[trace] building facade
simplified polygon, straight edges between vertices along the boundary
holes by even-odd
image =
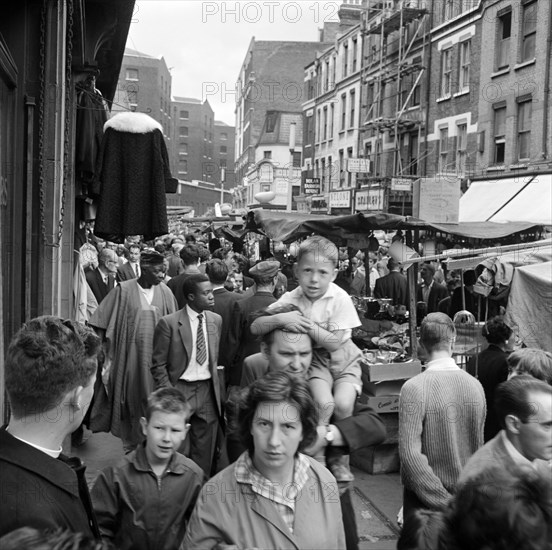
[[[168,151],[172,150],[171,140],[173,136],[173,128],[171,112],[172,77],[163,56],[158,58],[126,47],[117,87],[117,93],[115,97],[112,112],[131,110],[146,113],[162,125]]]

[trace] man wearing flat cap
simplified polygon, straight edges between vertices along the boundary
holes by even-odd
[[[140,258],[140,278],[121,282],[112,292],[107,295],[93,315],[89,323],[104,340],[106,360],[104,366],[103,381],[109,398],[110,412],[109,432],[123,440],[124,451],[130,451],[143,439],[139,420],[145,413],[147,397],[153,390],[153,380],[150,368],[152,363],[153,337],[156,324],[161,317],[177,311],[178,305],[170,289],[162,282],[165,274],[164,256],[155,251],[143,251]]]
[[[260,343],[255,336],[251,334],[250,328],[251,322],[249,318],[252,313],[265,308],[276,301],[273,295],[281,262],[273,260],[259,262],[248,272],[255,282],[256,291],[252,296],[242,299],[234,305],[234,320],[233,327],[236,333],[233,339],[239,345],[234,354],[234,359],[227,375],[228,384],[238,386],[240,385],[243,360],[248,356],[260,352]]]

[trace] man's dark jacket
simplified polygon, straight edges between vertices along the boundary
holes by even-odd
[[[14,437],[2,427],[0,436],[0,536],[20,527],[29,526],[40,530],[61,528],[99,538],[99,532],[93,511],[84,473],[85,468],[79,458],[70,458],[63,455],[56,459]]]

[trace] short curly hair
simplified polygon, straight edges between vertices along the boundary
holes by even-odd
[[[31,320],[22,327],[13,338],[9,346],[5,363],[5,382],[13,416],[17,419],[49,411],[60,405],[65,395],[71,390],[80,386],[86,386],[97,369],[97,356],[100,351],[100,340],[89,327],[53,316],[43,316]]]
[[[286,402],[296,406],[299,411],[303,430],[303,438],[298,449],[300,451],[310,446],[317,438],[318,415],[316,405],[310,392],[306,380],[285,372],[270,372],[253,383],[240,395],[237,414],[237,433],[242,443],[247,449],[252,457],[254,453],[254,443],[251,431],[254,416],[260,403],[265,402]]]
[[[503,316],[495,316],[487,321],[482,329],[482,334],[490,344],[503,344],[509,339],[512,334],[512,330],[504,321]]]

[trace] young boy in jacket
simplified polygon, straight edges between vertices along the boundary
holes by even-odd
[[[146,415],[140,421],[146,441],[134,451],[126,455],[118,465],[105,468],[100,474],[92,490],[92,498],[102,538],[111,541],[118,549],[148,550],[153,549],[166,550],[178,548],[184,536],[187,523],[204,480],[204,473],[193,461],[177,452],[188,431],[189,406],[182,394],[176,388],[161,388],[149,395]]]

